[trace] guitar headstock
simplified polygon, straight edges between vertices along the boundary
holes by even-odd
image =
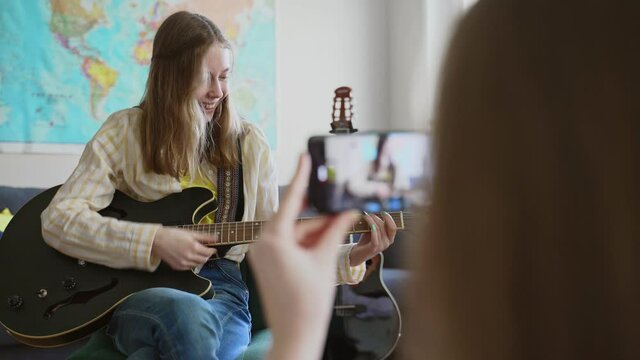
[[[352,121],[354,112],[353,109],[353,100],[351,94],[351,88],[344,86],[336,89],[333,104],[331,130],[330,132],[336,134],[349,134],[357,131],[358,130],[353,128]]]

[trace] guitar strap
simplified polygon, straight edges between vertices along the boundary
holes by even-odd
[[[243,181],[242,154],[240,141],[238,138],[237,149],[238,147],[239,164],[232,168],[224,167],[218,169],[217,176],[217,190],[218,210],[216,214],[215,222],[220,223],[234,221],[241,221],[243,216],[244,208]]]
[[[237,148],[239,160],[239,164],[233,168],[219,168],[217,174],[217,195],[218,209],[214,222],[219,223],[233,221],[242,221],[244,210],[243,179],[242,156],[242,152],[240,139],[238,139]],[[135,106],[135,108],[143,109],[140,105]]]

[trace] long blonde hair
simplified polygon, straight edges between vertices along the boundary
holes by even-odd
[[[210,46],[215,45],[231,50],[230,44],[216,25],[202,15],[182,11],[170,15],[161,25],[154,38],[152,59],[145,92],[141,104],[143,111],[140,131],[144,163],[147,170],[176,177],[187,174],[193,176],[203,158],[219,167],[238,165],[237,143],[242,131],[242,122],[233,111],[228,95],[219,105],[213,120],[206,120],[194,96],[195,87],[202,76],[201,69],[204,55]]]
[[[636,34],[640,33],[640,5],[635,1],[539,1],[480,0],[461,22],[451,44],[445,65],[435,129],[436,163],[432,208],[425,238],[418,239],[420,248],[413,260],[415,275],[406,353],[412,359],[640,359],[640,199],[640,49]]]

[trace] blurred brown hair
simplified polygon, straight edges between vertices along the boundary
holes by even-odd
[[[218,27],[205,16],[184,11],[180,11],[171,15],[163,21],[154,38],[151,66],[142,103],[143,115],[141,129],[141,141],[145,166],[152,171],[177,177],[187,174],[193,175],[203,157],[216,166],[234,166],[239,162],[236,143],[242,131],[241,121],[232,111],[228,95],[218,106],[215,117],[212,121],[206,121],[194,96],[194,91],[203,77],[202,70],[203,57],[210,46],[215,45],[231,50],[231,46]]]
[[[435,180],[429,227],[413,258],[415,275],[406,353],[412,359],[640,359],[640,253],[640,41],[640,1],[616,1],[482,0],[460,21],[445,63],[435,127]]]

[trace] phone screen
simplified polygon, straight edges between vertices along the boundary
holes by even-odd
[[[374,132],[346,135],[314,136],[308,142],[312,163],[312,168],[309,185],[309,200],[321,212],[331,213],[349,209],[360,209],[368,212],[391,211],[403,210],[415,205],[424,205],[427,195],[426,181],[430,174],[430,160],[428,156],[430,146],[427,134],[416,132]]]

